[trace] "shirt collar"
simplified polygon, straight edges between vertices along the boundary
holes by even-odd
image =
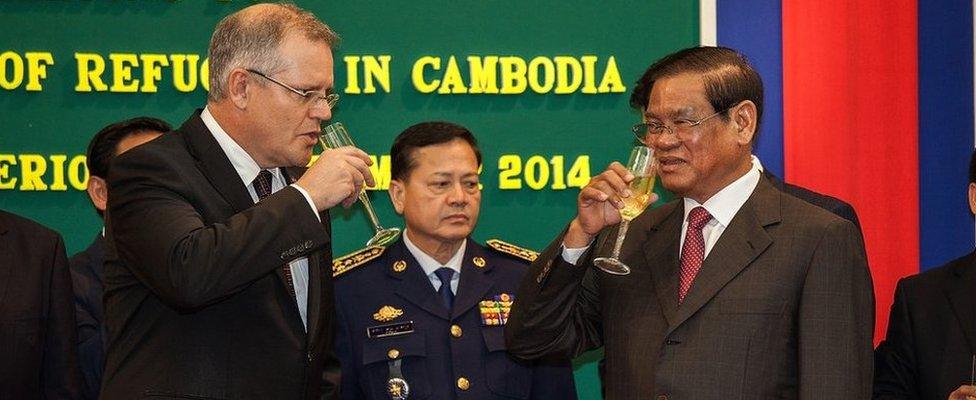
[[[235,140],[228,135],[218,123],[210,112],[209,109],[205,107],[200,116],[202,120],[230,161],[235,170],[239,175],[245,186],[250,186],[261,170],[260,166],[256,162]]]
[[[761,165],[757,158],[753,157],[752,166],[748,172],[722,189],[710,198],[703,205],[690,198],[684,198],[684,221],[687,221],[688,215],[694,207],[701,205],[711,214],[715,221],[726,228],[738,211],[748,199],[758,184],[761,177]]]
[[[757,156],[753,155],[751,156],[754,167],[758,168],[758,170],[761,175],[764,171],[764,168]]]
[[[459,276],[461,270],[461,266],[466,247],[466,238],[462,243],[458,250],[446,264],[442,264],[424,252],[411,241],[405,230],[402,235],[403,240],[408,250],[418,262],[426,275],[430,276],[438,269],[444,267],[452,269]]]

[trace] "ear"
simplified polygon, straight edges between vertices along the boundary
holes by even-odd
[[[404,183],[398,180],[391,180],[388,188],[388,192],[392,203],[396,212],[402,216],[405,204],[405,190]]]
[[[754,137],[757,125],[757,109],[755,104],[750,100],[745,100],[731,110],[731,119],[734,124],[738,141],[742,144],[751,144]]]
[[[227,82],[227,96],[238,109],[246,109],[249,97],[249,92],[251,85],[249,84],[250,74],[246,70],[239,68],[235,68],[229,74]]]
[[[970,183],[969,185],[968,196],[969,204],[971,212],[976,213],[976,183]]]
[[[86,190],[92,202],[96,209],[102,212],[106,211],[108,197],[107,192],[107,184],[104,179],[96,176],[90,176],[88,182]]]

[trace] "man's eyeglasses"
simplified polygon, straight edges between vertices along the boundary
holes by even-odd
[[[322,91],[310,90],[303,90],[297,89],[289,85],[270,77],[263,73],[252,69],[245,69],[246,71],[257,75],[282,87],[302,97],[302,103],[308,105],[310,104],[315,106],[328,105],[329,109],[334,108],[339,99],[339,95],[334,93],[327,93]]]
[[[649,121],[636,124],[632,127],[632,131],[641,143],[648,144],[644,141],[650,136],[654,136],[666,133],[674,134],[678,138],[683,140],[690,138],[694,128],[700,125],[710,119],[726,112],[736,105],[717,112],[697,120],[683,118],[677,119],[672,122],[672,127],[661,121]]]

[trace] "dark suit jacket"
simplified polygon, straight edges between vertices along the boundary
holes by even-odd
[[[943,266],[920,274],[902,279],[898,282],[891,311],[886,339],[876,350],[876,372],[874,390],[874,399],[945,400],[949,394],[961,385],[970,383],[973,357],[976,352],[976,253],[970,253]]]
[[[104,238],[100,233],[87,249],[72,256],[69,261],[72,283],[74,291],[74,302],[76,314],[78,335],[78,358],[83,378],[82,398],[88,400],[98,399],[105,357],[105,334],[103,296],[104,290],[104,270],[103,266]]]
[[[527,261],[486,248],[468,239],[453,309],[448,310],[438,296],[422,268],[400,239],[380,256],[338,278],[336,286],[338,320],[337,349],[342,365],[342,399],[390,399],[385,387],[390,375],[388,352],[392,349],[398,349],[404,378],[410,385],[410,399],[449,399],[453,398],[568,400],[577,398],[569,360],[558,363],[533,363],[519,362],[507,356],[502,324],[492,325],[483,321],[480,304],[507,295],[516,301],[515,292],[520,281],[527,271]],[[409,322],[413,332],[405,334],[385,337],[368,337],[367,328],[384,325]],[[402,315],[387,321],[379,321],[373,315],[386,305],[402,311]],[[456,380],[463,376],[470,384],[466,390],[458,390]],[[392,267],[399,261],[405,263],[405,269],[399,272]]]
[[[76,333],[71,284],[63,242],[59,234],[31,221],[0,210],[0,399],[22,400],[39,399],[76,399],[80,395],[81,381],[75,349]]]
[[[831,212],[853,223],[860,230],[861,229],[858,218],[854,209],[849,203],[834,197],[818,193],[796,185],[785,182],[766,170],[762,175],[771,182],[773,186],[788,194]]]
[[[300,191],[289,186],[254,204],[239,176],[197,113],[178,130],[116,157],[110,176],[105,275],[105,310],[109,341],[102,390],[102,399],[169,398],[220,399],[314,399],[337,386],[322,377],[332,343],[333,293],[330,271],[331,241],[328,215],[323,213],[321,224]],[[281,265],[304,255],[309,258],[308,333],[304,330],[296,303],[287,290]],[[288,176],[299,177],[303,170],[288,170]]]
[[[530,359],[545,356],[571,357],[603,345],[607,362],[607,395],[609,399],[645,399],[654,396],[672,396],[676,399],[751,399],[755,398],[812,399],[864,399],[870,395],[872,371],[871,353],[874,316],[873,290],[862,244],[853,224],[776,189],[763,179],[732,221],[705,260],[696,279],[682,305],[677,302],[679,275],[679,238],[683,216],[683,202],[678,199],[641,215],[632,222],[620,258],[633,269],[629,276],[608,275],[592,267],[592,257],[610,250],[602,249],[586,253],[576,266],[561,260],[562,235],[538,258],[521,286],[506,334],[511,354]],[[614,237],[616,228],[605,233]]]

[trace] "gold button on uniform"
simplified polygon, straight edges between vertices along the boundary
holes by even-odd
[[[397,349],[390,349],[388,352],[388,357],[391,359],[395,359],[399,357],[400,353]]]
[[[457,387],[462,390],[468,390],[470,387],[470,382],[464,377],[459,377],[457,381]]]
[[[462,336],[463,332],[460,326],[456,325],[452,325],[450,329],[451,335],[456,338],[460,338]]]

